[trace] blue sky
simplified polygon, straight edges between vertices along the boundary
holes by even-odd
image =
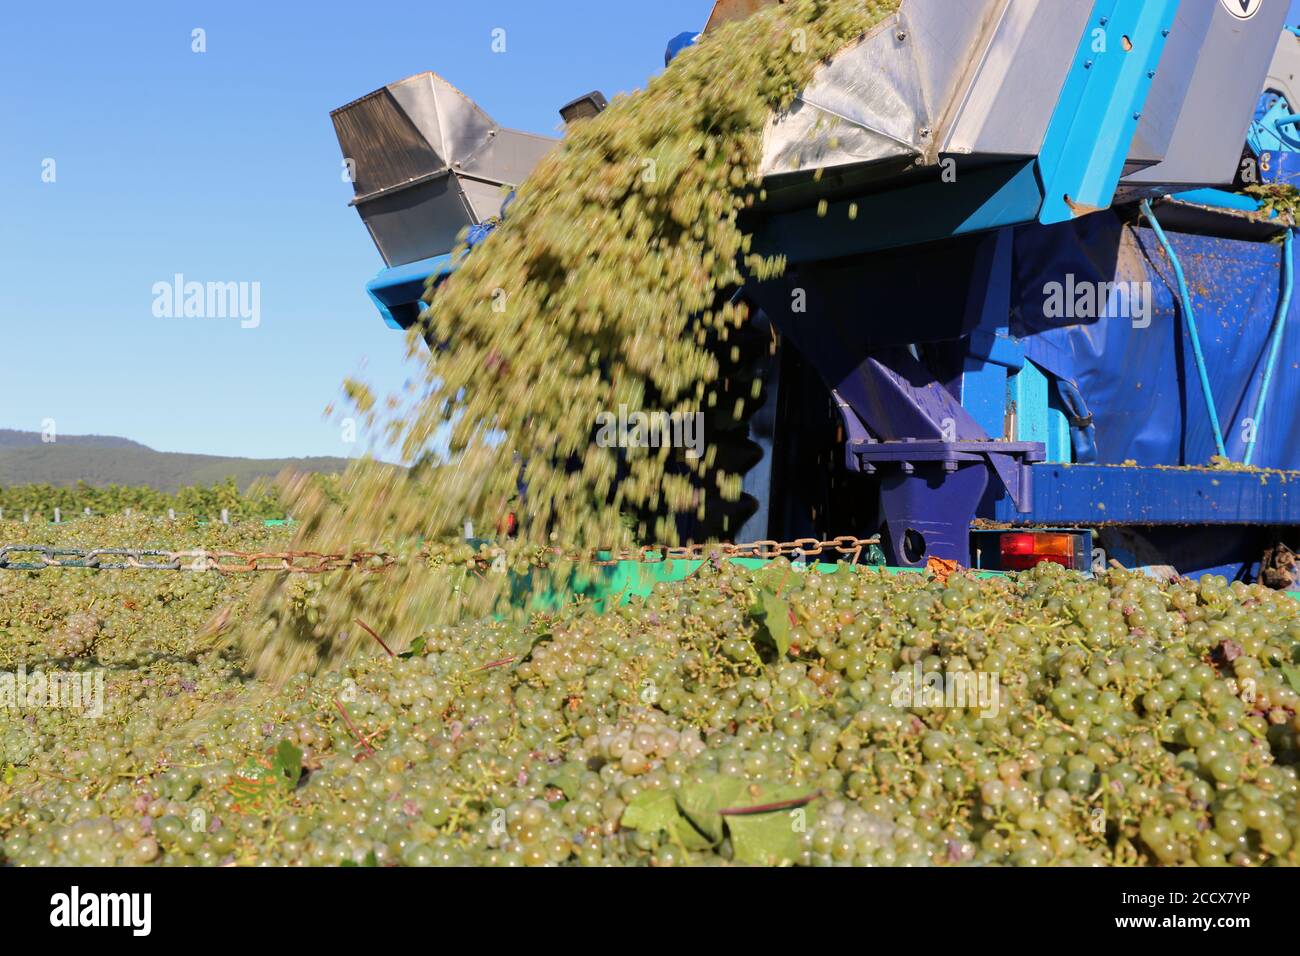
[[[397,387],[407,375],[402,335],[386,329],[363,290],[382,263],[350,201],[328,111],[396,79],[430,68],[442,73],[504,125],[555,135],[560,104],[597,87],[607,94],[636,88],[662,67],[665,43],[678,32],[703,27],[712,0],[662,0],[641,4],[594,0],[524,0],[335,2],[130,0],[122,4],[74,0],[57,4],[8,4],[0,37],[0,211],[0,427],[40,430],[46,418],[63,434],[116,433],[164,450],[257,456],[353,453],[336,425],[321,416],[345,376],[359,373],[375,385]],[[245,330],[237,319],[155,318],[152,287],[178,273],[190,280],[261,283],[261,325]],[[506,29],[506,53],[492,53],[492,30]],[[206,31],[206,53],[191,52],[193,29]],[[55,182],[42,182],[45,159],[54,159]]]
[[[0,427],[40,430],[46,418],[63,434],[119,434],[165,450],[261,456],[350,453],[337,425],[321,417],[345,376],[358,373],[379,387],[398,386],[406,375],[402,337],[383,326],[363,290],[382,263],[349,201],[328,111],[415,71],[435,69],[478,100],[500,123],[542,133],[556,133],[559,105],[596,87],[609,94],[635,88],[659,68],[668,38],[703,25],[713,0],[476,0],[373,0],[369,5],[322,0],[129,0],[7,4],[0,36],[0,330]],[[178,273],[191,280],[261,283],[261,325],[243,330],[237,320],[155,318],[152,287]],[[506,29],[507,51],[492,53],[492,30]],[[206,31],[207,52],[191,52],[193,29]],[[44,160],[55,160],[55,182],[42,182]]]

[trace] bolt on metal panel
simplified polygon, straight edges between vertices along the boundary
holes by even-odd
[[[1248,127],[1264,83],[1265,65],[1273,59],[1288,11],[1286,3],[1263,4],[1249,20],[1233,15],[1223,4],[1207,4],[1214,13],[1204,43],[1195,55],[1195,70],[1181,106],[1164,161],[1126,176],[1120,186],[1155,187],[1159,190],[1228,185],[1235,177]]]
[[[821,68],[790,110],[774,117],[766,133],[762,173],[773,177],[812,170],[865,165],[912,156],[917,166],[934,166],[944,153],[975,154],[1001,158],[1037,155],[1093,2],[1087,0],[905,0],[897,14],[883,21],[863,40],[846,49]],[[882,169],[882,175],[897,174],[892,162]]]
[[[1280,38],[1271,64],[1265,89],[1274,91],[1284,96],[1293,111],[1300,111],[1300,38],[1288,31],[1284,31]]]

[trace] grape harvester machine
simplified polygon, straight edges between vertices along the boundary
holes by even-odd
[[[745,476],[746,509],[733,540],[881,533],[890,566],[921,567],[932,557],[990,569],[1018,569],[1046,560],[1086,569],[1099,560],[1295,586],[1294,539],[1300,520],[1300,305],[1292,296],[1292,213],[1269,195],[1300,174],[1300,36],[1286,24],[1286,0],[902,0],[897,13],[823,65],[790,109],[770,119],[764,141],[765,198],[747,223],[757,250],[788,257],[785,276],[744,288],[755,321],[773,325],[781,344],[765,375],[764,406],[749,423],[753,465]],[[465,95],[431,72],[389,85],[332,113],[338,140],[356,172],[354,202],[387,266],[367,287],[384,320],[401,329],[417,321],[425,286],[453,271],[452,249],[467,229],[471,247],[487,236],[508,186],[521,182],[555,141],[501,127]],[[677,36],[667,57],[679,56],[721,24],[776,0],[721,0],[702,33]],[[604,97],[591,93],[561,110],[567,122],[577,122],[604,109]]]

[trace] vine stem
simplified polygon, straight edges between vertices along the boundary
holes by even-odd
[[[380,637],[375,631],[359,618],[356,618],[354,622],[374,638],[387,653],[389,657],[395,657],[394,653]]]
[[[725,808],[718,811],[720,816],[745,816],[771,812],[805,806],[822,796],[822,791],[818,790],[801,797],[765,804],[743,807]]]
[[[368,753],[372,754],[375,752],[367,740],[358,730],[340,701],[336,698],[334,702],[344,721],[349,730]]]

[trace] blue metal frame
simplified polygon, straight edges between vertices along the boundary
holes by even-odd
[[[1151,525],[1300,525],[1300,472],[1254,472],[1178,467],[1141,467],[1088,465],[1040,464],[1031,467],[1029,511],[1023,513],[1008,494],[995,502],[991,519],[1024,526],[1077,524],[1091,526],[1114,524]]]
[[[988,242],[987,280],[972,291],[972,296],[983,294],[979,306],[979,323],[969,339],[960,388],[960,401],[989,438],[1015,438],[1004,434],[1007,408],[1010,396],[1008,383],[1025,365],[1025,353],[1018,340],[1013,337],[1006,323],[1011,301],[1010,278],[1012,269],[1014,248],[1012,230],[1003,230]]]
[[[1060,452],[1059,440],[1055,444],[1049,440],[1052,423],[1051,409],[1049,404],[1050,384],[1046,374],[1033,363],[1027,360],[1019,370],[1007,379],[1008,402],[1013,404],[1015,409],[1015,434],[1006,436],[1014,441],[1040,443],[1048,449],[1048,460],[1058,461],[1070,459],[1056,457]]]
[[[977,331],[971,335],[961,383],[961,403],[991,439],[1014,438],[1005,434],[1006,413],[1009,396],[1009,383],[1025,365],[1024,351],[1005,326],[992,333]]]
[[[1077,52],[1038,158],[1045,199],[1038,219],[1045,224],[1067,221],[1085,212],[1110,206],[1179,5],[1179,0],[1098,0]],[[1099,38],[1104,48],[1095,50]]]
[[[881,510],[885,528],[884,546],[888,559],[900,566],[918,566],[931,556],[964,563],[969,560],[969,532],[982,501],[990,491],[991,477],[996,476],[998,491],[1027,511],[1033,499],[1032,484],[1033,463],[1043,461],[1045,450],[1041,444],[982,440],[946,441],[919,441],[911,439],[882,442],[870,438],[848,442],[851,467],[879,477]],[[924,554],[910,554],[909,533],[923,543]]]
[[[1264,184],[1293,184],[1300,180],[1300,137],[1293,128],[1300,123],[1300,118],[1284,96],[1270,89],[1261,96],[1255,118],[1248,129],[1247,142],[1257,161],[1259,181]]]
[[[1300,181],[1300,152],[1288,150],[1282,151],[1264,151],[1258,155],[1258,177],[1261,184],[1268,185],[1272,184],[1297,185]]]
[[[1265,93],[1262,99],[1267,105],[1259,112],[1249,128],[1247,141],[1253,152],[1259,155],[1266,152],[1294,151],[1300,148],[1300,141],[1294,132],[1288,132],[1287,127],[1294,126],[1300,122],[1300,115],[1296,114],[1286,98],[1275,93]]]
[[[766,255],[784,254],[791,263],[816,262],[913,245],[1033,221],[1042,204],[1043,197],[1035,161],[1020,161],[961,172],[954,183],[928,182],[829,204],[824,216],[815,209],[802,209],[775,215],[756,225],[753,242],[754,251]]]
[[[451,253],[439,256],[385,269],[367,284],[366,291],[389,327],[400,330],[410,327],[420,311],[418,306],[411,315],[411,306],[417,306],[425,292],[429,278],[442,278],[455,270],[456,266]]]

